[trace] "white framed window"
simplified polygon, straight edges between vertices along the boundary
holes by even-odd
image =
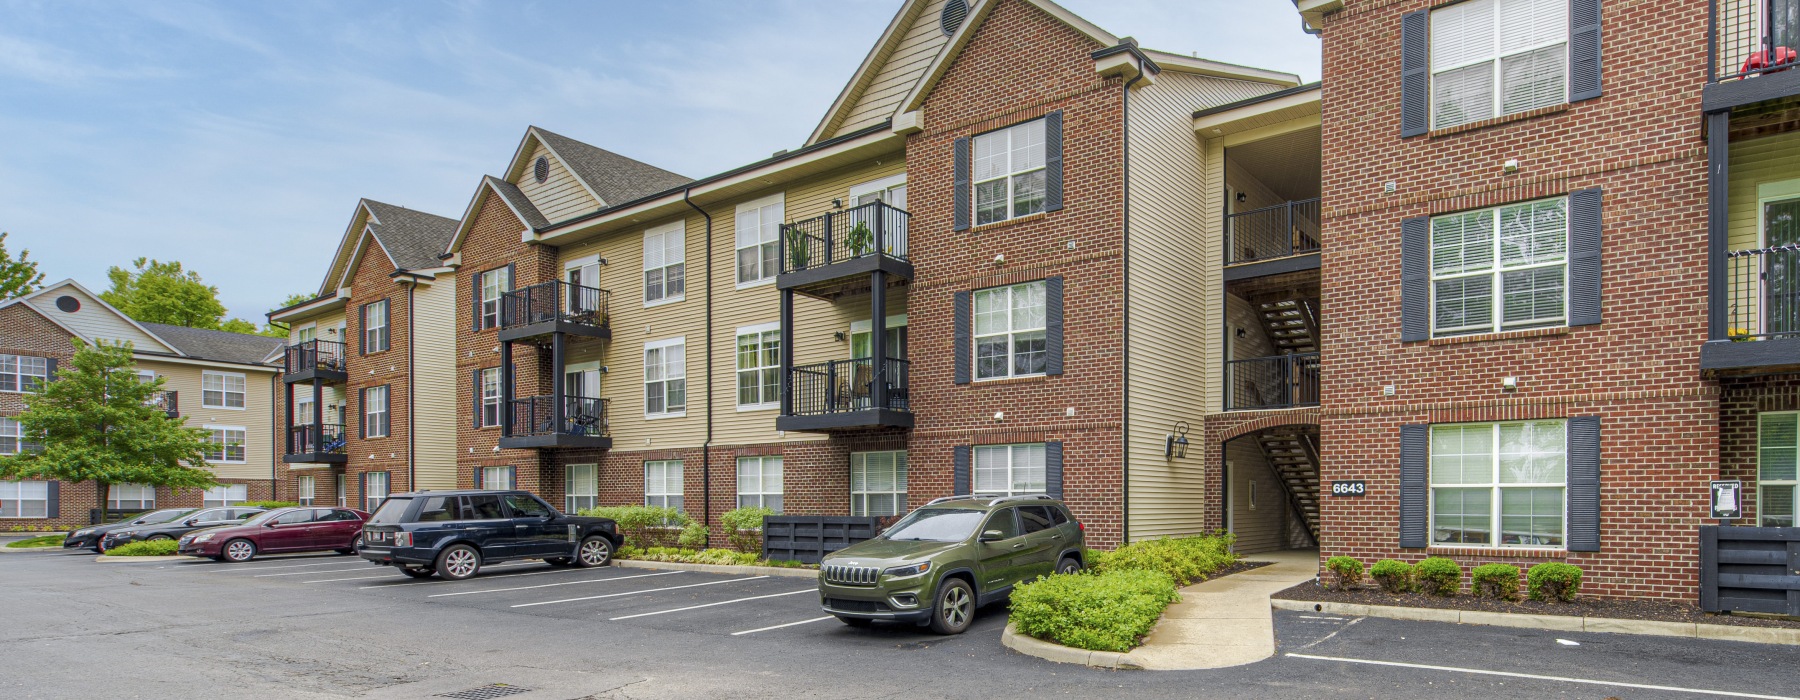
[[[907,314],[889,315],[886,324],[886,351],[889,358],[906,359],[908,354]],[[849,336],[852,360],[873,357],[872,331],[873,325],[868,319],[860,319],[852,322]]]
[[[503,294],[512,291],[512,268],[508,266],[498,268],[481,273],[479,283],[481,294],[480,305],[481,319],[480,328],[494,328],[500,326],[501,310],[501,298]]]
[[[365,354],[381,352],[389,349],[391,343],[389,320],[389,301],[385,299],[363,305],[362,310],[362,346],[361,351]]]
[[[481,480],[481,489],[498,489],[503,490],[515,488],[513,477],[514,471],[511,466],[494,466],[490,467],[482,467]]]
[[[365,487],[363,511],[373,513],[388,496],[390,492],[390,473],[385,471],[368,472],[363,475]]]
[[[976,225],[989,224],[1045,211],[1047,188],[1045,133],[1045,120],[1040,118],[976,136],[973,140],[973,182]]]
[[[247,500],[247,486],[243,484],[224,484],[206,489],[203,494],[203,507],[207,508],[235,506]]]
[[[48,379],[48,359],[43,357],[0,354],[0,392],[29,392],[39,390]]]
[[[137,511],[152,510],[156,508],[156,495],[154,486],[139,484],[110,484],[108,489],[107,510],[126,510]]]
[[[976,380],[1039,375],[1046,373],[1046,285],[1042,280],[975,291],[973,299],[976,370]]]
[[[246,405],[247,380],[245,374],[203,371],[202,380],[202,407],[235,410],[243,410]]]
[[[49,484],[45,481],[0,481],[0,518],[48,518]]]
[[[247,430],[240,426],[225,426],[205,425],[205,429],[210,431],[209,447],[204,455],[207,461],[212,463],[241,464],[246,463],[245,445]]]
[[[1542,420],[1514,422],[1434,425],[1431,430],[1430,479],[1432,543],[1463,546],[1559,548],[1564,546],[1566,526],[1567,439],[1566,420]]]
[[[851,207],[859,206],[879,201],[902,210],[906,209],[906,173],[900,174],[853,186],[849,190]]]
[[[42,451],[42,443],[33,436],[28,435],[21,422],[14,418],[0,417],[0,455],[9,455],[34,452]]]
[[[486,427],[497,426],[501,424],[501,413],[502,409],[501,398],[501,368],[485,368],[480,371],[481,419],[481,426]]]
[[[336,497],[337,507],[348,507],[348,496],[346,475],[340,472],[334,475],[334,486]]]
[[[390,388],[386,385],[364,388],[363,423],[364,438],[388,437],[391,429]]]
[[[315,322],[293,327],[294,336],[293,341],[297,344],[315,340],[317,336],[317,326]]]
[[[907,467],[907,453],[903,451],[852,452],[850,462],[851,516],[888,516],[906,513]]]
[[[300,475],[296,481],[296,499],[299,504],[305,506],[315,505],[316,491],[316,477],[312,475]]]
[[[779,394],[781,383],[779,375],[781,334],[778,322],[737,328],[736,335],[737,406],[739,410],[758,410],[779,407]]]
[[[653,460],[644,462],[645,476],[645,506],[668,507],[679,511],[683,509],[684,499],[683,462],[679,460]]]
[[[1567,102],[1568,0],[1469,0],[1431,11],[1430,24],[1430,59],[1433,129],[1441,129]]]
[[[779,456],[739,457],[737,463],[737,504],[739,508],[754,507],[766,507],[778,514],[782,512],[783,488],[783,458]]]
[[[597,464],[575,464],[566,466],[565,475],[565,513],[575,513],[596,507],[598,502]]]
[[[1772,412],[1759,414],[1758,437],[1758,498],[1757,505],[1758,525],[1765,527],[1794,527],[1796,523],[1796,497],[1800,487],[1800,474],[1796,474],[1800,451],[1800,412]]]
[[[1046,452],[1044,443],[974,446],[974,490],[981,494],[1013,495],[1046,492]]]
[[[778,238],[780,227],[784,219],[784,202],[782,193],[737,205],[735,223],[737,274],[737,286],[742,287],[773,280],[779,271],[778,250]]]
[[[685,337],[645,343],[645,413],[647,417],[669,417],[685,415],[686,400],[685,387]]]
[[[1568,198],[1561,197],[1435,217],[1431,221],[1431,268],[1433,336],[1439,337],[1563,325],[1567,324]]]
[[[644,235],[643,246],[644,300],[646,306],[679,301],[685,297],[685,222],[675,222],[670,224],[647,230]]]

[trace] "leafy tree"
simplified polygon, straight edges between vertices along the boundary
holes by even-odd
[[[40,392],[25,395],[26,411],[16,416],[24,432],[41,440],[42,449],[0,457],[0,480],[41,479],[76,483],[95,482],[102,493],[107,484],[132,483],[177,488],[206,488],[216,484],[213,473],[206,466],[205,453],[211,443],[208,431],[186,427],[180,418],[171,418],[155,401],[163,387],[162,377],[146,383],[137,377],[129,343],[89,346],[77,339],[75,355]]]
[[[290,328],[289,324],[270,322],[257,331],[252,331],[259,334],[272,337],[285,338],[289,335]],[[291,307],[316,298],[313,294],[303,292],[291,294],[270,311]]]
[[[226,311],[218,296],[217,288],[205,284],[197,272],[185,270],[179,261],[165,262],[138,257],[133,263],[135,271],[112,266],[107,273],[112,288],[100,295],[102,299],[132,318],[142,322],[157,323],[218,330]]]
[[[4,242],[8,234],[0,231],[0,301],[15,298],[34,292],[41,284],[45,276],[38,272],[36,263],[29,260],[29,250],[21,250],[17,260],[12,259],[11,254],[6,250]]]

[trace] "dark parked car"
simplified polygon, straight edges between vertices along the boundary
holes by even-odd
[[[189,533],[180,538],[179,554],[206,557],[221,561],[246,562],[259,554],[334,550],[344,554],[354,554],[361,541],[361,529],[370,514],[349,508],[292,507],[273,510],[256,515],[241,524],[209,528]]]
[[[124,528],[165,523],[175,520],[196,510],[192,508],[176,508],[151,511],[114,523],[100,525],[79,529],[69,534],[65,539],[62,546],[66,549],[75,549],[86,548],[99,553],[103,552],[102,541],[105,534]]]
[[[622,540],[612,519],[565,515],[529,492],[505,490],[460,490],[394,494],[382,503],[364,527],[360,556],[377,564],[394,565],[410,576],[421,579],[435,573],[446,579],[459,580],[474,576],[483,564],[516,559],[540,559],[557,566],[593,567],[606,565]]]
[[[105,534],[102,541],[102,549],[109,549],[132,541],[175,540],[195,530],[219,526],[239,524],[247,518],[266,511],[262,508],[246,507],[220,507],[199,510],[181,518],[164,523],[136,526],[114,530]]]

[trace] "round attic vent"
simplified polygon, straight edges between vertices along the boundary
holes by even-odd
[[[535,161],[533,166],[534,172],[534,177],[537,183],[541,184],[547,181],[549,174],[549,164],[546,156],[540,156]]]
[[[55,300],[55,304],[58,309],[67,313],[73,313],[79,311],[81,307],[80,301],[76,297],[64,295],[59,297]]]
[[[942,32],[947,36],[952,35],[958,29],[965,19],[969,10],[966,0],[948,0],[942,9],[940,20]]]

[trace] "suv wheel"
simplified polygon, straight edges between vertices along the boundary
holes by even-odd
[[[481,565],[481,555],[474,547],[464,544],[457,544],[449,547],[438,558],[435,568],[438,575],[447,580],[462,580],[471,577],[477,573]]]
[[[609,563],[612,555],[612,544],[606,537],[597,535],[588,537],[582,541],[576,554],[575,565],[581,567],[594,567],[603,566]]]
[[[256,555],[256,546],[247,539],[235,539],[225,543],[221,551],[225,560],[236,563],[248,562]]]
[[[1059,563],[1055,571],[1058,574],[1071,574],[1078,573],[1082,568],[1080,562],[1072,557],[1065,557]]]
[[[975,598],[969,585],[961,579],[952,578],[943,581],[938,590],[930,626],[932,631],[939,634],[958,634],[967,629],[971,622],[975,611]]]

